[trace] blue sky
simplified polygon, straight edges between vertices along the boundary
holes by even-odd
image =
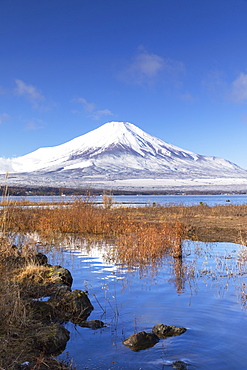
[[[0,157],[10,157],[24,155],[41,147],[58,145],[92,130],[109,121],[129,121],[145,131],[167,142],[203,155],[213,155],[227,159],[247,169],[247,0],[39,0],[0,0]]]

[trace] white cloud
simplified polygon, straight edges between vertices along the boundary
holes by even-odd
[[[240,74],[237,79],[233,81],[232,85],[231,96],[233,101],[236,102],[242,102],[247,101],[247,74],[241,73]]]
[[[4,113],[0,115],[0,124],[1,124],[5,121],[10,119],[10,116],[6,113]]]
[[[164,58],[155,54],[149,53],[142,49],[140,49],[137,54],[134,58],[132,62],[120,73],[120,78],[126,82],[132,84],[140,85],[149,84],[153,84],[162,76],[167,79],[167,78],[176,79],[178,74],[184,71],[184,67],[183,63],[168,58]]]
[[[106,109],[102,110],[96,110],[93,112],[92,113],[92,118],[94,118],[96,120],[100,119],[103,116],[113,116],[113,114],[109,109]]]
[[[26,84],[25,82],[19,79],[15,79],[16,87],[14,90],[14,94],[24,98],[28,100],[32,105],[33,108],[42,111],[47,111],[55,107],[57,107],[57,104],[51,101],[49,103],[46,98],[35,86]]]
[[[207,91],[208,93],[224,97],[225,94],[227,89],[227,85],[225,81],[225,76],[223,71],[214,69],[216,70],[212,70],[205,75],[201,82],[203,89]]]
[[[16,79],[15,82],[16,84],[15,93],[18,95],[26,97],[27,99],[33,103],[43,100],[44,100],[44,96],[37,90],[37,88],[31,85],[28,85],[24,82],[22,80]]]
[[[82,104],[85,111],[89,112],[89,117],[96,120],[100,119],[103,116],[113,116],[113,114],[109,109],[105,109],[101,110],[96,109],[96,104],[92,103],[89,103],[86,99],[82,98],[77,98],[76,101]],[[77,113],[77,111],[73,111],[76,113]]]
[[[94,111],[96,107],[94,103],[90,103],[85,100],[87,99],[82,98],[78,98],[78,102],[82,103],[85,110],[90,112]]]
[[[181,95],[181,100],[183,101],[192,102],[194,101],[194,97],[189,93],[185,93]]]
[[[44,128],[45,124],[46,123],[42,120],[40,119],[33,119],[29,121],[28,121],[25,126],[25,130],[38,130]]]
[[[242,103],[247,101],[247,74],[241,72],[234,81],[230,82],[227,81],[227,77],[223,71],[216,70],[211,72],[203,79],[202,84],[203,88],[209,93],[212,98],[220,99],[223,101],[235,103]]]

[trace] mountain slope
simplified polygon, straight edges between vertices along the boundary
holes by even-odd
[[[0,159],[0,173],[26,173],[45,174],[50,177],[56,178],[61,175],[64,179],[81,178],[103,178],[108,179],[151,178],[164,178],[168,177],[181,178],[188,178],[195,177],[199,178],[212,177],[247,177],[247,171],[224,159],[199,155],[167,143],[146,133],[131,123],[117,122],[109,122],[99,128],[59,146],[45,148],[41,148],[29,154],[12,159]]]

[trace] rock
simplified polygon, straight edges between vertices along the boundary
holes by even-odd
[[[51,325],[43,327],[36,335],[35,334],[33,347],[46,355],[57,355],[63,352],[66,347],[67,342],[70,338],[70,334],[68,330],[63,327],[62,325],[57,324],[53,324]]]
[[[32,312],[32,317],[36,320],[40,321],[44,324],[50,324],[50,323],[59,321],[59,316],[56,311],[54,307],[50,304],[46,302],[42,301],[31,301],[28,307]]]
[[[25,257],[19,256],[7,256],[9,257],[5,257],[5,261],[6,265],[8,268],[10,270],[18,268],[23,268],[26,264],[27,262]]]
[[[50,279],[55,283],[57,283],[61,285],[66,285],[70,287],[71,287],[73,280],[70,271],[58,265],[52,265],[54,266],[50,266],[50,270],[49,275]]]
[[[186,330],[186,328],[167,325],[161,324],[157,324],[152,328],[152,332],[160,338],[163,339],[170,336],[177,336],[183,334]]]
[[[188,367],[186,363],[182,361],[178,360],[179,361],[175,361],[170,365],[174,368],[180,370],[184,370],[188,369]]]
[[[85,321],[90,314],[94,308],[91,303],[86,293],[80,290],[75,290],[71,292],[64,291],[60,291],[55,295],[48,300],[48,303],[52,305],[57,311],[61,317],[65,321],[70,321],[76,324],[80,324],[80,323]]]
[[[32,255],[29,257],[28,258],[28,262],[32,262],[37,265],[47,265],[48,261],[48,260],[47,256],[42,253],[38,253],[34,255]]]
[[[123,344],[128,347],[135,351],[143,350],[154,346],[158,341],[159,343],[159,338],[153,333],[146,333],[145,331],[141,331],[143,332],[136,333],[132,335],[123,341]]]
[[[97,329],[101,328],[105,326],[103,321],[98,320],[91,320],[87,321],[81,321],[79,325],[79,326],[84,327],[90,328],[93,329]]]
[[[5,260],[7,265],[10,269],[15,268],[22,268],[31,263],[35,264],[36,265],[47,265],[48,260],[46,256],[45,255],[41,253],[38,253],[33,255],[31,253],[28,257],[18,256],[11,256],[5,257]]]
[[[23,294],[33,298],[48,297],[60,294],[60,292],[71,292],[71,287],[73,280],[70,271],[57,265],[47,265],[45,270],[40,272],[35,270],[34,271],[33,275],[28,276],[29,281],[33,283],[28,285],[24,280],[24,287]],[[38,275],[40,281],[37,281],[37,278],[35,274],[39,274]]]

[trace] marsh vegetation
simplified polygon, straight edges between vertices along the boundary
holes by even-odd
[[[247,238],[247,205],[236,206],[232,205],[209,207],[203,204],[195,206],[172,205],[164,206],[152,205],[144,207],[114,207],[111,197],[105,196],[101,206],[95,204],[94,199],[90,197],[76,197],[72,203],[40,204],[25,201],[21,202],[15,202],[8,200],[7,190],[1,203],[0,216],[0,277],[1,281],[0,292],[0,335],[1,339],[0,358],[0,366],[9,369],[17,369],[20,363],[31,357],[33,369],[53,368],[61,369],[72,368],[72,365],[53,362],[49,365],[51,359],[32,349],[32,338],[28,333],[41,330],[40,324],[32,315],[27,307],[27,303],[23,298],[23,287],[19,284],[20,278],[28,284],[34,284],[30,276],[35,276],[37,280],[42,280],[43,268],[31,257],[40,251],[40,245],[48,250],[58,248],[62,241],[77,238],[103,242],[102,245],[110,245],[105,255],[106,260],[130,269],[134,266],[144,272],[145,266],[155,266],[163,261],[165,255],[172,259],[173,278],[178,292],[182,292],[185,281],[185,276],[193,278],[193,268],[186,265],[183,260],[183,240],[188,239],[207,241],[222,241],[238,243],[245,245]],[[21,268],[16,268],[12,258],[24,258],[25,262]],[[30,236],[38,235],[39,243],[34,242]],[[206,276],[209,272],[201,272]],[[243,253],[241,259],[245,259]]]

